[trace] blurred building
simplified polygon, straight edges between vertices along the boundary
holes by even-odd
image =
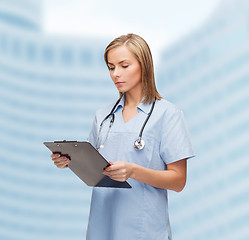
[[[171,193],[169,197],[170,201],[171,219],[173,230],[174,239],[194,240],[219,239],[225,240],[240,239],[249,239],[248,225],[249,221],[249,164],[248,160],[249,152],[249,2],[244,0],[234,1],[223,1],[211,17],[202,27],[170,47],[162,54],[160,62],[159,89],[163,92],[165,97],[183,109],[194,145],[197,157],[189,161],[189,177],[186,189],[180,194]]]
[[[79,179],[68,170],[62,172],[54,167],[50,158],[50,153],[43,144],[44,141],[69,139],[70,140],[84,140],[88,136],[96,109],[115,100],[119,94],[115,94],[114,87],[109,78],[103,57],[104,49],[107,43],[105,39],[87,39],[72,37],[46,36],[42,31],[42,1],[32,0],[0,0],[0,150],[1,154],[0,165],[0,238],[5,240],[10,239],[28,240],[41,239],[82,239],[87,225],[90,196],[90,188],[85,187]]]
[[[103,58],[104,49],[108,41],[104,39],[96,39],[61,36],[47,36],[42,31],[42,1],[34,0],[0,0],[0,184],[0,240],[82,239],[86,230],[91,189],[87,187],[69,170],[60,170],[53,166],[49,157],[50,153],[41,142],[66,139],[78,140],[87,138],[96,109],[115,100],[117,96],[108,75]],[[170,216],[174,239],[195,240],[232,240],[249,239],[247,228],[249,221],[249,176],[248,149],[249,131],[249,80],[249,32],[248,28],[249,10],[249,2],[245,0],[224,0],[206,23],[199,29],[164,51],[161,57],[157,80],[159,91],[165,98],[179,106],[183,110],[190,131],[197,157],[189,161],[188,184],[181,194],[170,192]]]

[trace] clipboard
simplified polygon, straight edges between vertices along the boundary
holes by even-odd
[[[116,181],[110,178],[102,173],[103,170],[110,165],[105,159],[89,142],[85,141],[81,142],[77,141],[69,141],[63,140],[65,141],[44,142],[44,144],[50,151],[54,153],[58,153],[62,156],[65,156],[71,160],[69,164],[68,163],[68,168],[72,171],[84,182],[89,186],[96,187],[102,187],[123,188],[131,188],[130,184],[126,181],[124,182]]]

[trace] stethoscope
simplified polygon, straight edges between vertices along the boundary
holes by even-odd
[[[97,150],[102,149],[104,146],[105,141],[106,141],[110,130],[114,122],[115,117],[114,113],[113,113],[116,107],[119,103],[121,99],[119,99],[115,104],[111,111],[103,120],[100,125],[99,131],[97,136],[96,143],[95,145]],[[134,148],[137,150],[141,150],[144,148],[145,144],[144,140],[142,138],[142,134],[145,127],[151,115],[154,108],[156,99],[154,100],[149,113],[145,121],[144,122],[142,127],[140,131],[138,139],[135,140],[134,144]],[[98,148],[97,146],[99,139],[100,134],[104,123],[109,117],[111,117],[110,124],[109,122],[109,127],[106,135],[102,144],[98,145],[100,146]]]

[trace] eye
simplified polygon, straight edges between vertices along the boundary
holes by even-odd
[[[115,68],[112,66],[108,66],[109,71],[113,71]]]
[[[126,68],[130,65],[124,65],[121,67]]]

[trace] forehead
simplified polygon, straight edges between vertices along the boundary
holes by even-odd
[[[135,55],[125,46],[118,46],[112,49],[108,52],[107,59],[109,63],[118,63],[125,60],[132,61],[137,61]]]

